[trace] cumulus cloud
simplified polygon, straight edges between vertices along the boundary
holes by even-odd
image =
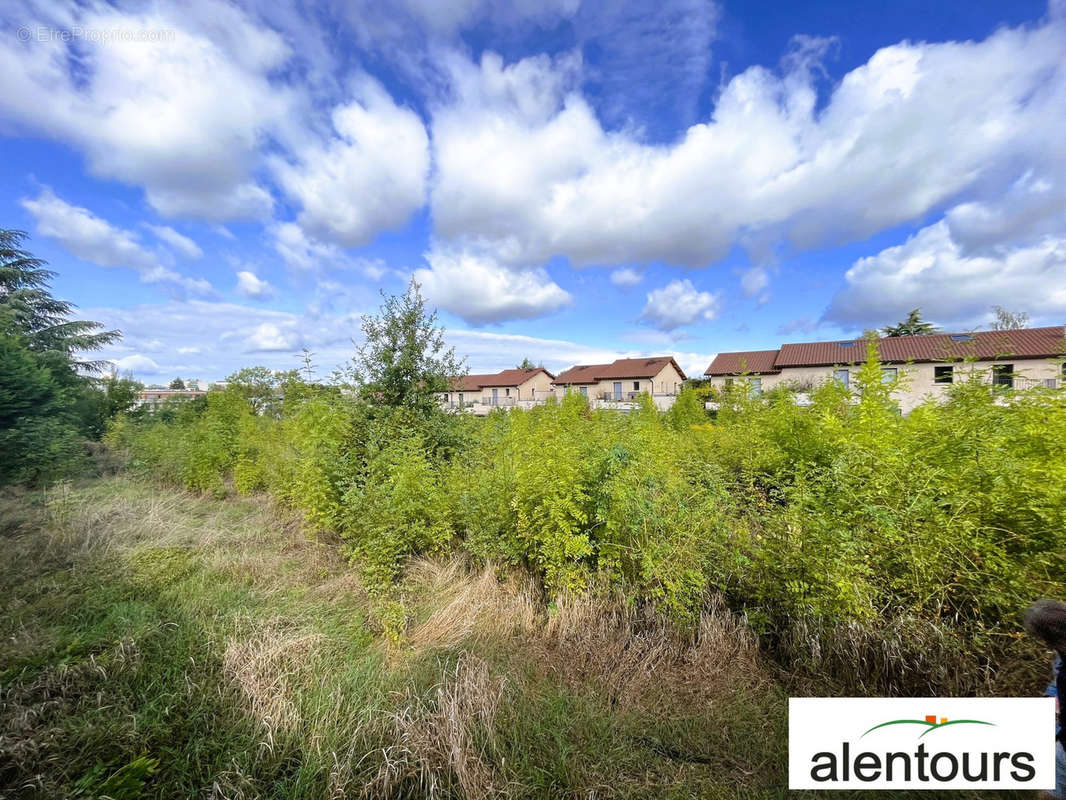
[[[943,220],[922,229],[901,245],[888,248],[873,256],[860,259],[845,274],[846,285],[834,298],[825,315],[826,320],[846,326],[880,325],[901,317],[914,307],[921,307],[925,316],[943,324],[964,325],[983,320],[992,304],[999,304],[1012,310],[1029,312],[1033,318],[1060,321],[1066,310],[1066,236],[1046,236],[1027,244],[1005,247],[998,252],[983,254],[968,254],[963,246],[953,238],[948,221]]]
[[[556,284],[544,269],[510,270],[469,252],[432,251],[425,256],[429,266],[415,271],[414,275],[427,299],[472,324],[478,325],[510,319],[525,319],[543,316],[568,305],[572,299],[569,293]]]
[[[275,288],[267,281],[259,278],[255,273],[247,270],[242,270],[237,272],[237,284],[236,289],[238,293],[245,297],[252,299],[266,299],[275,295]]]
[[[309,272],[344,260],[344,256],[340,249],[333,245],[321,242],[307,235],[300,225],[290,222],[274,224],[270,230],[275,249],[282,257],[286,264],[299,270]]]
[[[300,347],[300,339],[291,325],[285,326],[274,323],[260,323],[244,341],[246,352],[294,351]]]
[[[719,298],[716,294],[697,290],[689,279],[671,281],[668,285],[651,291],[647,296],[647,302],[641,316],[661,331],[671,331],[694,322],[712,320],[717,316],[719,308]]]
[[[399,107],[378,83],[366,76],[355,83],[356,98],[349,104],[337,107],[332,114],[333,135],[328,141],[310,143],[301,148],[293,163],[279,157],[273,161],[275,172],[284,191],[302,207],[298,221],[307,231],[320,238],[350,247],[366,245],[379,231],[399,227],[424,203],[426,178],[429,168],[428,138],[420,118],[410,109]]]
[[[121,373],[147,374],[151,375],[160,373],[160,367],[154,360],[141,354],[134,354],[117,359],[113,361],[116,369]]]
[[[200,259],[203,255],[203,251],[192,239],[183,235],[171,227],[145,223],[144,226],[158,238],[184,257],[191,259]]]
[[[22,205],[36,220],[38,234],[57,239],[73,256],[106,267],[125,267],[138,271],[144,283],[160,283],[202,295],[211,294],[213,289],[205,279],[185,277],[161,264],[156,254],[144,247],[135,233],[112,225],[83,207],[71,205],[55,195],[51,189],[46,187],[34,198],[23,198]]]
[[[281,122],[291,107],[291,92],[283,85],[273,85],[269,76],[281,68],[292,55],[282,36],[258,23],[237,7],[194,0],[180,5],[153,4],[138,12],[117,9],[101,3],[58,5],[40,2],[20,9],[17,25],[29,21],[58,29],[172,31],[175,38],[156,41],[89,41],[82,39],[19,42],[14,35],[0,38],[0,70],[6,76],[0,87],[0,115],[23,129],[66,141],[84,152],[93,174],[144,187],[148,201],[160,214],[216,220],[265,217],[274,206],[270,193],[254,181],[253,173],[264,137]]]
[[[612,270],[610,277],[611,282],[617,286],[624,288],[630,288],[639,284],[643,279],[643,274],[638,270],[631,268],[624,267]]]
[[[692,126],[672,145],[647,145],[626,131],[606,131],[579,90],[579,72],[568,59],[528,58],[508,66],[490,53],[474,64],[455,59],[448,66],[456,101],[433,110],[432,136],[437,169],[430,202],[439,235],[476,242],[505,264],[536,265],[563,254],[579,265],[660,261],[699,267],[721,259],[737,241],[757,252],[784,240],[801,247],[863,238],[885,228],[920,218],[965,192],[1006,186],[1018,178],[1018,166],[1047,165],[1059,156],[1054,140],[1066,99],[1066,21],[1054,18],[1040,26],[1000,30],[980,42],[903,43],[882,49],[836,84],[824,105],[818,104],[816,50],[786,62],[782,74],[752,66],[725,84],[710,120]]]

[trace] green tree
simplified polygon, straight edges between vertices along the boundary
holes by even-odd
[[[528,357],[524,357],[521,363],[516,366],[517,369],[522,369],[524,370],[541,368],[544,366],[541,364],[535,364]]]
[[[85,436],[99,433],[99,392],[90,373],[100,371],[107,362],[85,359],[84,354],[119,338],[118,331],[105,331],[99,322],[70,319],[76,306],[52,296],[48,282],[55,274],[45,268],[45,263],[22,248],[26,233],[0,229],[0,451],[5,455],[0,466],[0,481],[41,482],[76,470],[83,457],[81,441]]]
[[[27,234],[17,230],[0,229],[0,328],[22,336],[28,348],[35,352],[52,354],[55,365],[60,369],[100,372],[108,362],[81,359],[80,355],[95,350],[120,338],[121,334],[116,330],[105,331],[101,323],[70,318],[76,308],[72,303],[52,297],[48,283],[56,274],[45,268],[47,263],[21,248]]]
[[[169,384],[168,388],[172,390],[185,390],[186,386],[184,382],[180,377],[175,377]]]
[[[1025,312],[1012,312],[999,305],[992,306],[994,315],[994,319],[991,325],[991,329],[996,331],[1013,330],[1026,328],[1029,324],[1030,320],[1029,314]]]
[[[437,397],[448,390],[452,379],[466,373],[465,363],[455,355],[454,348],[446,348],[443,328],[437,326],[437,311],[428,312],[418,284],[413,279],[402,296],[386,296],[378,316],[363,316],[361,325],[365,340],[358,350],[350,371],[360,390],[360,397],[373,405],[409,409],[425,416],[440,410]]]
[[[923,319],[919,307],[910,311],[906,319],[896,325],[885,326],[882,330],[887,337],[896,337],[935,334],[940,328]]]

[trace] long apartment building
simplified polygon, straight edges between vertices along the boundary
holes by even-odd
[[[976,374],[987,383],[1018,389],[1039,387],[1062,388],[1066,375],[1064,368],[1064,325],[1039,328],[878,338],[875,342],[886,378],[903,377],[901,389],[897,393],[901,411],[907,413],[926,400],[942,398],[950,385]],[[786,344],[775,350],[720,353],[704,372],[712,384],[721,387],[743,377],[756,393],[783,383],[802,389],[833,378],[850,387],[857,368],[866,358],[866,339],[849,340]]]
[[[494,408],[529,408],[552,398],[561,399],[567,392],[578,392],[587,397],[594,408],[610,408],[623,411],[635,408],[640,394],[647,393],[659,408],[670,408],[686,378],[683,372],[672,357],[622,359],[606,364],[580,365],[572,367],[556,376],[543,368],[504,370],[498,373],[468,375],[455,379],[451,390],[440,398],[442,403],[448,410],[487,414]]]

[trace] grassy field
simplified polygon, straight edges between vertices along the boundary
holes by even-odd
[[[618,603],[564,598],[548,605],[522,574],[470,567],[460,562],[418,561],[402,584],[407,618],[401,635],[384,636],[381,623],[391,611],[369,599],[334,542],[307,538],[298,522],[273,508],[267,498],[211,499],[118,476],[37,493],[8,494],[0,500],[0,529],[5,553],[0,584],[4,646],[0,654],[0,797],[226,797],[315,798],[338,797],[771,797],[785,795],[787,694],[819,688],[789,679],[763,655],[744,622],[711,603],[693,635],[680,639],[653,616],[640,616]]]

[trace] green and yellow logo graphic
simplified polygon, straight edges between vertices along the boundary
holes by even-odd
[[[861,738],[875,730],[889,726],[906,724],[923,725],[926,729],[920,733],[918,738],[922,738],[935,730],[950,726],[967,724],[992,726],[996,724],[987,721],[968,719],[949,720],[945,717],[940,717],[938,722],[937,715],[926,715],[924,719],[900,719],[887,721],[873,726],[863,733]]]

